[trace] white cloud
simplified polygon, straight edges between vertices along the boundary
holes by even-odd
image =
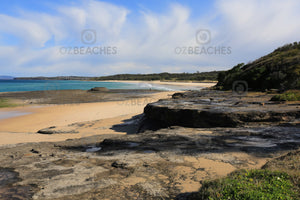
[[[299,40],[300,22],[298,19],[300,18],[300,2],[297,0],[288,0],[284,1],[278,0],[253,0],[249,1],[233,0],[219,0],[216,4],[222,18],[222,23],[224,23],[226,29],[227,35],[231,35],[230,39],[231,43],[239,50],[246,49],[254,51],[268,50],[269,51],[283,44]]]
[[[37,23],[29,20],[12,17],[5,15],[0,14],[0,32],[4,32],[4,33],[13,35],[18,38],[22,38],[23,45],[27,45],[42,46],[48,40],[49,40],[50,36],[49,32]]]
[[[1,69],[2,73],[10,74],[39,75],[94,75],[121,73],[149,73],[165,71],[178,72],[207,71],[228,68],[239,62],[247,62],[268,53],[280,45],[299,40],[300,24],[300,2],[296,0],[254,0],[250,1],[242,0],[216,0],[214,13],[194,17],[192,7],[183,6],[179,4],[172,4],[162,13],[157,13],[150,10],[142,10],[136,12],[120,6],[95,0],[81,1],[76,5],[55,7],[52,13],[24,11],[15,16],[0,14],[0,41],[6,39],[5,35],[13,36],[21,43],[8,45],[9,41],[1,41],[6,44],[0,48]],[[62,46],[82,46],[80,35],[82,30],[87,28],[96,29],[98,38],[95,45],[108,46],[117,46],[118,54],[109,56],[61,55],[58,50]],[[196,31],[201,28],[205,28],[211,30],[212,40],[207,46],[230,46],[233,52],[229,55],[179,55],[175,53],[175,47],[193,47],[198,45],[195,38]]]

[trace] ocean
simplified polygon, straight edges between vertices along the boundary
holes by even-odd
[[[105,87],[109,89],[150,89],[170,91],[181,90],[185,90],[188,88],[183,88],[178,86],[164,85],[144,83],[134,83],[112,82],[107,82],[87,81],[65,80],[0,80],[0,92],[10,92],[29,91],[33,91],[56,90],[64,90],[75,89],[86,90],[90,89],[94,87]]]

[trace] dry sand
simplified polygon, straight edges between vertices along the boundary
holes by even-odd
[[[71,104],[40,106],[30,106],[11,108],[5,108],[0,110],[4,112],[15,111],[20,112],[31,113],[31,114],[5,119],[0,120],[0,145],[33,142],[56,141],[62,141],[68,139],[78,138],[100,134],[109,134],[113,133],[122,134],[108,128],[113,125],[122,123],[123,120],[128,119],[143,112],[143,110],[147,103],[154,102],[160,99],[170,97],[174,92],[161,92],[159,93],[150,94],[145,98],[139,98],[123,101],[104,102],[94,103]],[[36,132],[41,129],[53,126],[67,126],[74,123],[94,121],[97,120],[101,120],[97,122],[97,131],[94,126],[93,129],[86,129],[77,134],[63,134],[47,135],[37,134]]]
[[[60,105],[37,105],[9,108],[2,108],[0,111],[2,112],[31,113],[25,115],[4,119],[0,119],[0,145],[14,144],[21,143],[33,142],[60,141],[100,134],[109,134],[113,133],[118,134],[125,134],[106,128],[120,123],[125,119],[129,119],[134,116],[142,113],[144,108],[148,103],[156,101],[163,98],[167,98],[175,92],[173,91],[166,92],[163,92],[151,94],[147,94],[145,98],[134,98],[129,100],[121,101],[102,102],[92,103],[66,104]],[[94,129],[85,129],[77,134],[63,134],[47,135],[37,134],[37,131],[41,129],[53,126],[67,126],[74,123],[95,121],[96,120],[102,120],[96,123],[97,131]],[[215,85],[215,83],[173,82],[149,81],[110,81],[113,82],[141,83],[146,83],[162,85],[175,85],[179,86],[208,87]],[[101,127],[107,127],[101,129]]]

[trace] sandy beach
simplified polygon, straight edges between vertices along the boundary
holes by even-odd
[[[165,85],[182,86],[190,86],[203,88],[207,87],[211,87],[215,85],[216,85],[217,82],[195,82],[189,81],[191,82],[181,82],[163,81],[157,81],[159,80],[153,81],[129,81],[117,80],[119,81],[113,80],[102,81],[104,82],[115,82],[132,83],[143,83],[152,84]]]
[[[109,129],[112,125],[122,123],[122,120],[129,119],[134,116],[142,113],[147,103],[151,103],[163,98],[167,98],[174,93],[172,92],[158,92],[160,93],[149,94],[145,97],[141,98],[132,98],[127,100],[106,102],[83,103],[56,105],[34,105],[32,106],[28,105],[20,107],[8,108],[2,108],[0,112],[13,112],[26,113],[23,115],[6,119],[0,119],[0,134],[1,136],[0,145],[33,142],[60,141],[68,139],[85,137],[100,134],[126,134]],[[59,126],[61,127],[76,123],[82,122],[97,121],[97,130],[93,129],[96,127],[86,129],[77,134],[61,134],[49,135],[37,134],[37,131],[41,129],[53,126]],[[101,127],[106,127],[101,130]]]
[[[144,109],[147,104],[163,99],[154,106],[172,106],[177,102],[182,102],[181,107],[174,107],[175,117],[194,110],[188,109],[181,113],[176,111],[201,101],[205,108],[217,106],[206,101],[209,96],[216,102],[226,97],[233,101],[232,94],[228,92],[213,95],[207,91],[187,91],[191,97],[171,98],[175,91],[143,90],[112,90],[105,92],[93,92],[81,90],[72,90],[58,91],[2,93],[0,97],[10,98],[16,102],[23,102],[21,106],[0,109],[0,158],[2,174],[10,175],[9,179],[12,183],[0,189],[0,197],[4,196],[10,199],[14,195],[18,195],[28,199],[54,199],[59,200],[72,199],[134,199],[138,193],[142,199],[165,198],[173,199],[196,192],[201,188],[203,180],[210,180],[223,177],[236,170],[243,169],[259,169],[271,158],[282,155],[284,151],[280,152],[268,141],[254,142],[248,136],[254,133],[264,133],[266,129],[261,127],[245,128],[216,127],[202,128],[178,126],[161,127],[157,129],[152,129],[155,125],[155,120],[149,123],[149,118],[143,118]],[[258,101],[253,94],[242,100],[249,103]],[[254,94],[262,100],[268,101],[271,97],[266,95],[263,100],[260,94]],[[166,111],[160,111],[158,115],[166,115]],[[262,104],[255,105],[260,111]],[[218,121],[217,116],[211,121]],[[201,83],[197,83],[201,87],[205,86]],[[199,99],[193,99],[195,94]],[[188,113],[184,118],[190,118]],[[194,83],[185,83],[189,85]],[[269,146],[270,150],[266,151]]]
[[[32,148],[29,152],[49,152],[44,155],[41,154],[40,158],[48,157],[52,155],[56,158],[62,159],[62,156],[70,156],[77,160],[78,153],[73,154],[71,150],[55,149],[55,145],[72,145],[77,144],[85,146],[92,149],[97,148],[92,146],[106,138],[114,138],[120,136],[130,136],[131,131],[136,132],[137,127],[132,122],[142,114],[145,106],[149,103],[158,101],[160,99],[170,98],[175,91],[160,92],[138,91],[129,91],[125,92],[115,91],[108,93],[89,93],[85,91],[49,91],[45,92],[1,93],[6,97],[12,98],[14,102],[23,102],[22,106],[6,108],[0,109],[0,138],[0,148],[3,152],[3,160],[8,153],[14,157],[19,155],[17,151],[22,151],[22,161],[30,161],[35,155],[27,152],[27,147]],[[205,167],[220,175],[224,175],[234,170],[236,168],[228,164],[202,158],[198,161],[191,157],[180,156],[180,159],[186,160],[192,164],[188,167],[184,166],[179,166],[174,169],[174,173],[181,171],[185,173],[194,173],[193,165],[197,166],[199,162]],[[65,187],[65,183],[58,183],[51,181],[49,187],[45,185],[45,189],[40,195],[45,195],[51,197],[59,197],[61,192],[54,195],[56,188]],[[197,190],[201,185],[195,181],[190,180],[177,183],[181,187],[180,191],[187,192]],[[128,179],[123,179],[122,184],[128,187],[134,184],[144,183],[146,179],[141,177],[133,176]],[[145,158],[154,165],[158,161],[163,163],[167,161],[158,158],[154,153]],[[41,134],[37,132],[40,130],[48,129],[59,131],[59,134]],[[195,86],[204,87],[209,85],[186,83],[184,84],[180,83],[181,86]],[[205,173],[200,173],[196,176],[199,180],[205,177]],[[133,161],[140,160],[133,155]],[[151,84],[161,84],[158,82],[151,82]],[[94,168],[94,164],[91,164],[90,168]],[[48,190],[51,193],[51,195],[46,194]],[[40,160],[34,167],[39,165]],[[170,84],[180,84],[178,83],[167,83]],[[91,101],[101,101],[99,102],[89,102]],[[52,182],[56,184],[50,186]],[[80,174],[79,177],[85,177]],[[74,184],[72,179],[70,183]],[[20,170],[21,173],[25,172]]]
[[[67,90],[65,91],[57,91],[6,93],[0,95],[10,98],[14,96],[13,101],[20,102],[23,97],[23,106],[0,109],[0,114],[13,116],[5,119],[0,119],[0,137],[1,135],[0,145],[4,145],[31,142],[62,141],[68,139],[85,137],[93,135],[106,134],[126,134],[123,132],[117,132],[108,128],[114,125],[122,123],[123,120],[129,119],[134,116],[142,113],[145,106],[149,103],[165,98],[169,98],[175,91],[161,92],[151,92],[141,90],[139,95],[130,90],[126,94],[121,90],[117,90],[110,93],[90,93],[85,91],[77,90],[72,91]],[[49,135],[37,134],[38,130],[52,126],[65,127],[71,124],[83,122],[87,122],[97,121],[95,127],[82,130],[76,134],[61,134]],[[189,86],[205,88],[213,86],[214,83],[169,82],[151,81],[147,82],[139,81],[112,81],[115,82],[140,83],[144,83],[162,85],[175,85],[189,87]]]
[[[35,1],[13,0],[14,3],[2,1],[0,8],[0,189],[0,200],[213,200],[255,200],[259,199],[282,200],[300,200],[300,29],[300,0],[276,1],[226,0],[205,1],[177,0],[161,1],[117,1],[109,0]]]

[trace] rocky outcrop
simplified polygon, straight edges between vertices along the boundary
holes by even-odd
[[[110,128],[121,133],[131,127],[129,134],[112,134],[95,135],[78,139],[71,139],[60,142],[51,142],[20,144],[7,147],[0,147],[0,199],[50,199],[63,200],[70,199],[74,200],[89,199],[188,199],[189,194],[197,192],[201,186],[201,181],[220,178],[237,169],[261,168],[270,158],[279,157],[289,151],[298,149],[300,145],[299,106],[298,102],[280,104],[269,101],[271,95],[257,93],[244,96],[233,96],[230,92],[211,91],[207,90],[199,92],[190,92],[174,94],[172,99],[165,99],[148,105],[145,109],[145,114],[134,117],[130,120],[124,120],[124,123],[110,127],[101,126],[94,121],[90,122],[75,123],[64,127],[51,127],[42,131],[47,134],[60,133],[73,130],[84,132],[84,127],[99,128]],[[141,133],[134,134],[142,121]],[[155,126],[157,131],[145,130]],[[169,126],[173,124],[192,127]],[[163,126],[167,128],[158,128]]]
[[[268,101],[271,98],[266,95],[262,98],[262,94],[252,94],[248,96],[234,96],[231,94],[233,93],[207,90],[206,91],[179,93],[174,94],[172,99],[166,99],[153,103],[149,104],[145,107],[144,112],[147,118],[152,120],[159,121],[162,127],[178,125],[180,126],[193,127],[236,127],[256,123],[274,123],[293,122],[300,118],[300,113],[299,104],[283,104]]]
[[[45,128],[38,131],[37,133],[42,134],[71,134],[69,133],[73,134],[80,133],[77,130],[72,127],[63,128],[55,127],[57,126],[53,126],[51,127]]]
[[[259,168],[266,162],[266,158],[277,157],[292,149],[296,149],[300,146],[299,128],[293,127],[263,127],[241,128],[200,128],[171,127],[155,131],[146,131],[140,134],[118,135],[97,135],[84,138],[52,143],[36,143],[22,144],[7,148],[0,148],[0,199],[12,199],[16,196],[20,199],[50,199],[63,200],[68,199],[72,200],[91,199],[185,199],[181,197],[189,193],[198,191],[201,186],[200,181],[222,177],[236,169]],[[91,147],[95,150],[90,151]]]
[[[95,87],[91,89],[88,91],[95,92],[106,92],[110,90],[105,87]]]

